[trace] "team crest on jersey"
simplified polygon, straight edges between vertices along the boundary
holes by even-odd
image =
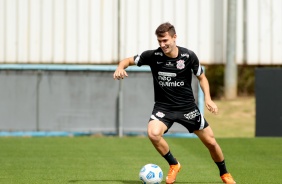
[[[179,60],[178,62],[177,60],[177,64],[176,67],[181,70],[182,69],[185,67],[184,61],[185,62],[184,60]]]
[[[161,118],[162,118],[166,115],[165,114],[161,112],[157,112],[156,115],[157,116]]]

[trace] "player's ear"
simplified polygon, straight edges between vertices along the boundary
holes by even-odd
[[[176,42],[177,35],[175,33],[172,37],[173,41]]]

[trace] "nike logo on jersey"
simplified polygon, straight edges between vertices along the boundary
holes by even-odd
[[[157,61],[157,64],[162,64],[164,62],[161,62]]]

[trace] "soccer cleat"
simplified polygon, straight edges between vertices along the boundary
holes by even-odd
[[[222,174],[224,175],[220,176],[223,182],[223,183],[230,184],[236,184],[235,180],[233,178],[230,173],[225,173],[227,174]]]
[[[181,168],[181,166],[179,162],[177,163],[179,164],[174,165],[170,165],[170,169],[166,178],[166,184],[173,184],[175,182],[176,178],[177,175]]]

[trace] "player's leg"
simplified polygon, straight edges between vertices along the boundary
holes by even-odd
[[[181,166],[180,164],[174,157],[171,153],[169,147],[169,146],[163,137],[164,132],[168,129],[167,125],[166,125],[162,122],[158,120],[151,120],[148,124],[148,136],[150,140],[158,152],[166,159],[170,166],[170,169],[166,178],[166,183],[169,184],[173,183],[175,182],[177,173],[180,171]]]
[[[212,130],[210,126],[207,127],[201,130],[197,130],[195,131],[194,132],[208,149],[211,155],[212,159],[216,162],[220,162],[224,160],[224,157],[222,151],[220,147],[216,141],[214,137],[213,131]]]
[[[221,179],[222,179],[224,183],[234,183],[232,184],[236,183],[228,171],[227,171],[224,159],[224,156],[222,151],[214,136],[213,132],[210,126],[207,127],[201,130],[198,130],[194,131],[194,132],[208,149],[212,158],[218,167],[220,172]]]
[[[158,120],[150,120],[148,124],[148,128],[147,130],[148,136],[150,140],[158,152],[163,156],[169,151],[169,147],[166,141],[164,140],[163,135],[166,130],[167,130],[167,126],[162,122]]]

